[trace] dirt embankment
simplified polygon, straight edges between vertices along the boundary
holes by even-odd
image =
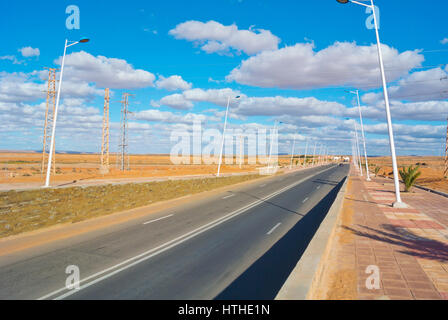
[[[422,172],[416,183],[423,186],[448,193],[448,180],[444,178],[444,160],[440,157],[398,157],[397,160],[399,169],[402,167],[407,167],[410,165],[420,165],[420,171]],[[392,177],[392,165],[390,157],[376,157],[368,159],[371,172],[374,172],[375,165],[376,166],[380,167],[379,175],[384,176]]]
[[[217,178],[169,181],[145,183],[134,183],[114,185],[106,185],[87,187],[78,187],[47,189],[39,189],[27,191],[16,191],[0,192],[0,238],[57,224],[82,221],[95,217],[144,206],[160,201],[172,199],[254,179],[262,177],[258,175],[241,175],[236,176]]]
[[[121,171],[119,168],[116,154],[110,155],[110,172],[105,175],[100,172],[100,154],[56,154],[56,160],[55,173],[51,177],[51,182],[64,183],[70,183],[74,181],[97,180],[108,180],[124,178],[136,178],[159,177],[215,174],[217,169],[217,164],[208,165],[202,164],[175,165],[171,161],[169,155],[131,155],[129,161],[130,165],[129,170]],[[43,183],[45,180],[45,175],[42,171],[42,155],[39,153],[18,153],[4,152],[0,154],[0,184],[33,183]],[[248,163],[247,156],[244,160],[244,163],[240,169],[238,157],[234,157],[233,165],[222,164],[221,173],[256,172],[257,167],[266,166],[259,163],[255,165]],[[279,164],[286,167],[290,162],[290,156],[279,156]],[[193,163],[192,158],[190,163]]]

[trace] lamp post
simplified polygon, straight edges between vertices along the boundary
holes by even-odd
[[[225,133],[227,124],[228,114],[230,103],[231,96],[228,96],[226,111],[224,124],[222,136],[222,142],[220,152],[219,162],[217,172],[217,177],[221,176],[220,175],[220,170],[222,162],[223,149],[224,145],[225,137]],[[236,96],[235,99],[239,99],[240,97],[241,96]]]
[[[268,163],[268,170],[270,170],[271,166],[272,151],[274,142],[274,137],[277,132],[277,128],[278,124],[282,124],[284,122],[279,122],[276,120],[275,119],[274,125],[274,129],[271,135],[270,144],[270,149]],[[278,137],[278,134],[277,135]]]
[[[354,127],[356,143],[356,147],[357,155],[359,163],[360,176],[363,176],[362,164],[360,150],[359,144],[359,140],[357,130],[356,121],[354,121]]]
[[[295,144],[296,139],[296,135],[294,135],[294,137],[291,153],[290,168],[291,169],[292,169],[293,159]]]
[[[54,146],[55,134],[57,118],[61,91],[62,85],[63,73],[65,61],[66,51],[67,48],[76,44],[89,42],[89,38],[82,38],[78,41],[69,41],[67,38],[65,41],[64,51],[61,66],[60,76],[58,89],[55,108],[53,120],[52,136],[51,137],[50,147],[48,161],[46,178],[45,187],[49,187],[52,161]]]
[[[346,4],[350,2],[369,8],[372,10],[373,17],[377,42],[377,46],[383,89],[385,104],[390,146],[392,161],[394,180],[395,192],[396,200],[393,204],[393,207],[407,207],[405,203],[403,203],[401,198],[396,155],[392,123],[390,109],[388,92],[387,87],[387,83],[384,69],[384,65],[380,40],[377,20],[375,6],[373,0],[370,0],[370,5],[358,1],[352,0],[337,0],[339,3]]]
[[[367,181],[371,181],[370,176],[368,164],[368,160],[367,156],[366,145],[365,135],[364,131],[362,114],[359,95],[359,90],[355,90],[357,91],[348,91],[349,93],[356,94],[357,98],[358,109],[359,113],[361,128],[362,139],[363,143],[364,151],[365,162],[366,172],[366,179]]]
[[[304,156],[303,166],[306,167],[306,161],[308,149],[308,138],[306,141],[305,153]]]
[[[317,142],[315,142],[313,156],[313,160],[312,165],[314,168],[315,158],[316,152]]]

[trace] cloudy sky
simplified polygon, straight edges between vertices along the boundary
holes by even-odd
[[[305,140],[327,144],[331,153],[350,153],[354,126],[353,119],[359,120],[355,96],[346,91],[359,90],[369,155],[388,155],[389,150],[385,112],[379,72],[375,33],[370,29],[371,15],[365,8],[354,4],[340,5],[334,0],[308,1],[273,0],[167,1],[129,1],[1,1],[0,6],[2,40],[0,47],[0,150],[41,150],[45,109],[47,67],[60,67],[65,39],[76,40],[83,36],[91,38],[90,43],[74,45],[67,50],[56,143],[56,150],[98,152],[100,148],[104,89],[111,88],[111,151],[117,151],[119,132],[121,94],[125,92],[134,94],[130,99],[130,153],[167,153],[171,150],[170,134],[175,130],[191,130],[192,121],[201,120],[204,128],[221,129],[227,97],[240,95],[241,99],[231,104],[229,124],[232,128],[271,128],[276,120],[283,121],[279,128],[280,152],[289,152],[294,134],[298,140],[296,152],[305,146]],[[398,154],[441,155],[443,151],[448,111],[448,23],[446,19],[448,4],[445,0],[436,0],[424,5],[419,1],[384,0],[376,0],[379,7],[381,34]],[[79,29],[67,29],[68,5],[76,5],[80,11]]]

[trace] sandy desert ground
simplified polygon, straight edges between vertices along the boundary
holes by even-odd
[[[100,155],[96,154],[56,154],[56,174],[52,176],[52,181],[60,183],[89,180],[131,178],[162,177],[207,174],[215,174],[217,169],[217,165],[174,165],[170,160],[169,155],[130,155],[130,170],[121,171],[119,168],[116,155],[110,155],[110,172],[107,174],[100,174]],[[44,182],[45,176],[41,171],[42,163],[42,154],[35,152],[0,152],[0,184],[30,183],[35,184],[35,183]],[[257,172],[256,168],[264,166],[260,164],[254,165],[245,164],[240,168],[236,160],[234,165],[222,165],[221,172],[225,173],[248,172]],[[281,156],[279,159],[279,165],[289,165],[290,161],[290,156]],[[247,164],[247,157],[245,160]]]
[[[448,180],[444,178],[444,159],[441,157],[434,157],[424,156],[420,157],[414,156],[404,156],[397,159],[399,168],[411,165],[420,165],[420,171],[422,172],[420,176],[417,180],[417,184],[448,193]],[[390,157],[377,157],[368,159],[372,172],[375,165],[381,167],[379,174],[382,175],[392,177],[392,165]]]

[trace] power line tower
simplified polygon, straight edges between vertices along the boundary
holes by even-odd
[[[121,119],[120,128],[121,132],[119,146],[120,153],[119,158],[119,163],[121,171],[129,170],[129,165],[128,144],[128,136],[127,132],[128,126],[128,114],[131,113],[128,108],[129,106],[129,96],[133,95],[128,93],[123,93],[121,102],[122,106],[121,111]]]
[[[444,170],[444,178],[447,179],[448,177],[448,124],[447,125],[447,133],[446,137],[445,152],[445,158],[444,165],[445,169]],[[447,121],[448,123],[448,118],[447,117]]]
[[[42,175],[45,172],[48,160],[49,153],[51,141],[51,130],[53,123],[55,110],[56,90],[56,68],[45,68],[49,70],[47,89],[46,107],[43,140],[42,162],[41,171]],[[53,148],[52,165],[53,170],[53,174],[55,174],[55,148]]]
[[[109,92],[109,88],[105,88],[104,109],[102,133],[101,158],[100,171],[103,175],[109,173],[109,164],[110,166],[109,157],[109,103],[110,99]]]

